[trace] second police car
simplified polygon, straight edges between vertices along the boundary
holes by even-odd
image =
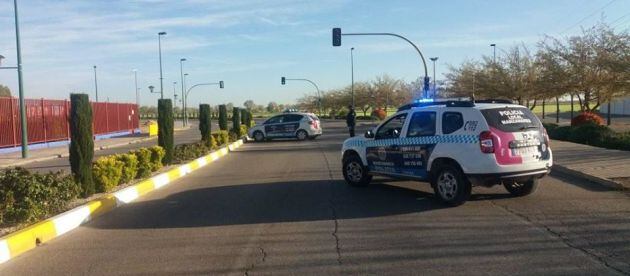
[[[248,136],[253,138],[256,142],[278,138],[295,138],[299,140],[314,139],[322,134],[322,127],[319,119],[315,114],[309,113],[291,112],[273,116],[262,123],[254,126],[248,132]]]
[[[512,195],[521,196],[532,193],[537,187],[538,179],[548,174],[552,165],[552,155],[547,134],[539,119],[527,108],[507,101],[496,101],[466,101],[422,102],[411,104],[401,107],[398,112],[362,137],[356,137],[345,140],[342,148],[343,174],[346,182],[355,186],[363,186],[369,184],[373,175],[383,175],[392,177],[416,179],[429,182],[440,200],[454,206],[464,203],[470,196],[472,186],[477,185],[486,187],[502,184]]]

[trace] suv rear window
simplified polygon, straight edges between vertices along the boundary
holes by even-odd
[[[538,119],[528,108],[510,107],[503,107],[505,108],[487,109],[481,110],[481,112],[485,118],[489,126],[505,132],[516,132],[530,129],[539,128],[540,124]]]

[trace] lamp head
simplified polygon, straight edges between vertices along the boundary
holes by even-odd
[[[165,32],[159,32],[158,34],[159,36],[168,34]]]

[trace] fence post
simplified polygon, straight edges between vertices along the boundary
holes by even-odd
[[[66,135],[67,140],[70,140],[70,135],[69,118],[69,112],[70,112],[68,104],[68,100],[67,99],[64,101],[65,109],[66,121],[65,119],[66,126]]]
[[[117,113],[117,118],[116,123],[117,121],[117,128],[116,130],[117,132],[121,130],[120,123],[120,109],[119,111],[120,104],[118,103],[116,103],[116,108],[117,110],[116,115]]]
[[[47,136],[47,131],[46,118],[45,111],[44,100],[45,99],[41,98],[41,102],[42,120],[42,124],[44,135],[44,141],[42,142],[46,143],[48,141]]]
[[[11,123],[13,138],[13,145],[14,147],[17,146],[17,136],[15,124],[15,120],[16,114],[13,112],[15,111],[14,106],[14,98],[10,98],[10,105],[11,119]]]

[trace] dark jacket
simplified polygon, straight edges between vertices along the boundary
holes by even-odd
[[[355,111],[351,109],[348,113],[346,117],[346,120],[347,126],[355,126],[356,122],[355,118],[356,116],[356,115]]]

